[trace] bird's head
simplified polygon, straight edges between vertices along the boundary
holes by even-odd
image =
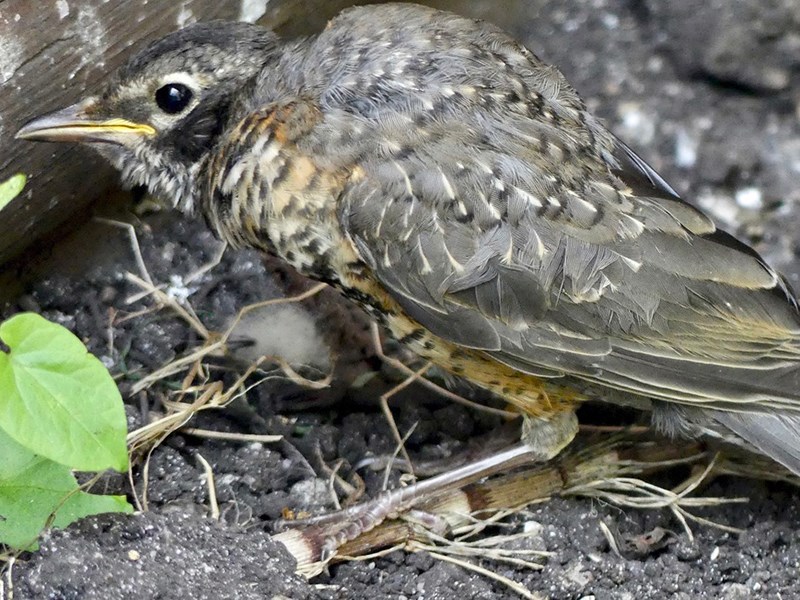
[[[121,172],[124,183],[128,185],[144,185],[154,194],[185,210],[193,209],[195,176],[205,153],[211,149],[227,123],[238,94],[269,61],[276,48],[276,38],[269,30],[243,23],[212,22],[190,26],[153,43],[134,56],[111,76],[100,93],[68,107],[32,120],[17,133],[19,139],[56,142],[81,142],[95,148]]]

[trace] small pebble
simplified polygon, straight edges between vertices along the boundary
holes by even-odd
[[[752,210],[760,210],[763,206],[763,195],[760,189],[753,187],[739,189],[735,194],[735,201],[741,208]]]

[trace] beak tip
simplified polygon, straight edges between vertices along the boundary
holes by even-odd
[[[26,123],[26,125],[19,129],[14,136],[14,139],[21,140],[26,140],[31,139],[31,134],[32,132],[30,127]]]
[[[35,118],[24,125],[18,130],[14,136],[14,139],[30,141],[47,141],[51,138],[45,134],[49,127],[50,123],[44,120],[50,115],[46,115],[45,117],[39,117]]]
[[[84,143],[103,142],[122,144],[132,136],[137,137],[154,135],[157,131],[148,124],[129,121],[124,119],[114,118],[100,120],[89,117],[85,112],[86,101],[66,108],[40,116],[30,121],[17,131],[13,138],[21,140],[44,142],[80,142]]]

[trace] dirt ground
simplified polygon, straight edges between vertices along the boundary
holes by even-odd
[[[342,461],[341,474],[349,476],[363,459],[392,453],[395,444],[371,387],[351,387],[341,380],[357,378],[378,364],[363,341],[363,322],[318,300],[251,322],[239,335],[243,341],[262,336],[268,352],[280,348],[295,362],[311,362],[324,373],[332,347],[340,355],[339,382],[327,391],[308,392],[275,378],[263,383],[229,409],[204,413],[192,426],[223,431],[285,435],[284,442],[269,444],[209,440],[186,434],[173,434],[153,453],[149,469],[146,512],[132,516],[99,516],[45,536],[40,552],[19,558],[10,575],[14,599],[252,598],[499,599],[520,597],[499,583],[423,553],[396,552],[366,561],[339,564],[310,582],[294,574],[294,560],[268,536],[269,524],[288,510],[313,512],[332,507],[324,467]],[[559,66],[596,111],[679,191],[756,248],[798,288],[800,275],[795,231],[800,221],[800,35],[800,7],[792,0],[685,0],[673,3],[656,0],[534,0],[521,12],[497,18],[539,55]],[[512,530],[534,531],[529,546],[550,553],[536,570],[481,561],[481,565],[515,581],[544,599],[717,599],[800,598],[797,575],[800,564],[800,492],[789,485],[720,477],[698,492],[705,496],[748,497],[749,502],[697,509],[697,515],[743,531],[739,534],[695,524],[691,542],[671,511],[637,510],[579,498],[553,498],[512,521]],[[153,312],[149,297],[126,303],[138,289],[123,274],[137,271],[125,232],[95,223],[81,236],[102,234],[108,241],[87,269],[64,269],[33,283],[22,296],[2,307],[2,318],[21,310],[34,310],[76,332],[118,377],[124,394],[138,380],[197,343],[196,334],[170,311]],[[166,212],[133,218],[149,276],[173,297],[186,299],[209,330],[222,330],[243,305],[296,291],[275,266],[252,252],[227,252],[218,266],[190,282],[190,275],[214,257],[218,244],[200,222]],[[456,454],[469,440],[493,430],[500,420],[449,403],[424,390],[415,390],[393,408],[402,432],[418,423],[406,447],[415,461]],[[610,550],[600,522],[632,537],[661,528],[675,532],[673,542],[645,556],[624,559]],[[156,412],[179,377],[127,399],[131,428]],[[212,466],[222,515],[218,522],[209,518],[207,487],[198,454]],[[229,382],[235,377],[235,364],[220,358],[212,374]],[[370,494],[380,489],[381,473],[360,468]],[[108,490],[128,490],[127,480],[107,480]],[[604,412],[596,408],[583,416],[603,420]],[[141,493],[143,474],[139,467],[133,475]]]

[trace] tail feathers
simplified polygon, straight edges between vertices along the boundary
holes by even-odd
[[[757,412],[740,412],[718,411],[709,411],[709,416],[734,434],[765,455],[780,463],[800,477],[800,414],[796,414]]]
[[[703,435],[708,435],[755,450],[781,464],[800,477],[800,412],[720,410],[654,400],[652,418],[655,428],[668,435],[675,437],[697,437]]]

